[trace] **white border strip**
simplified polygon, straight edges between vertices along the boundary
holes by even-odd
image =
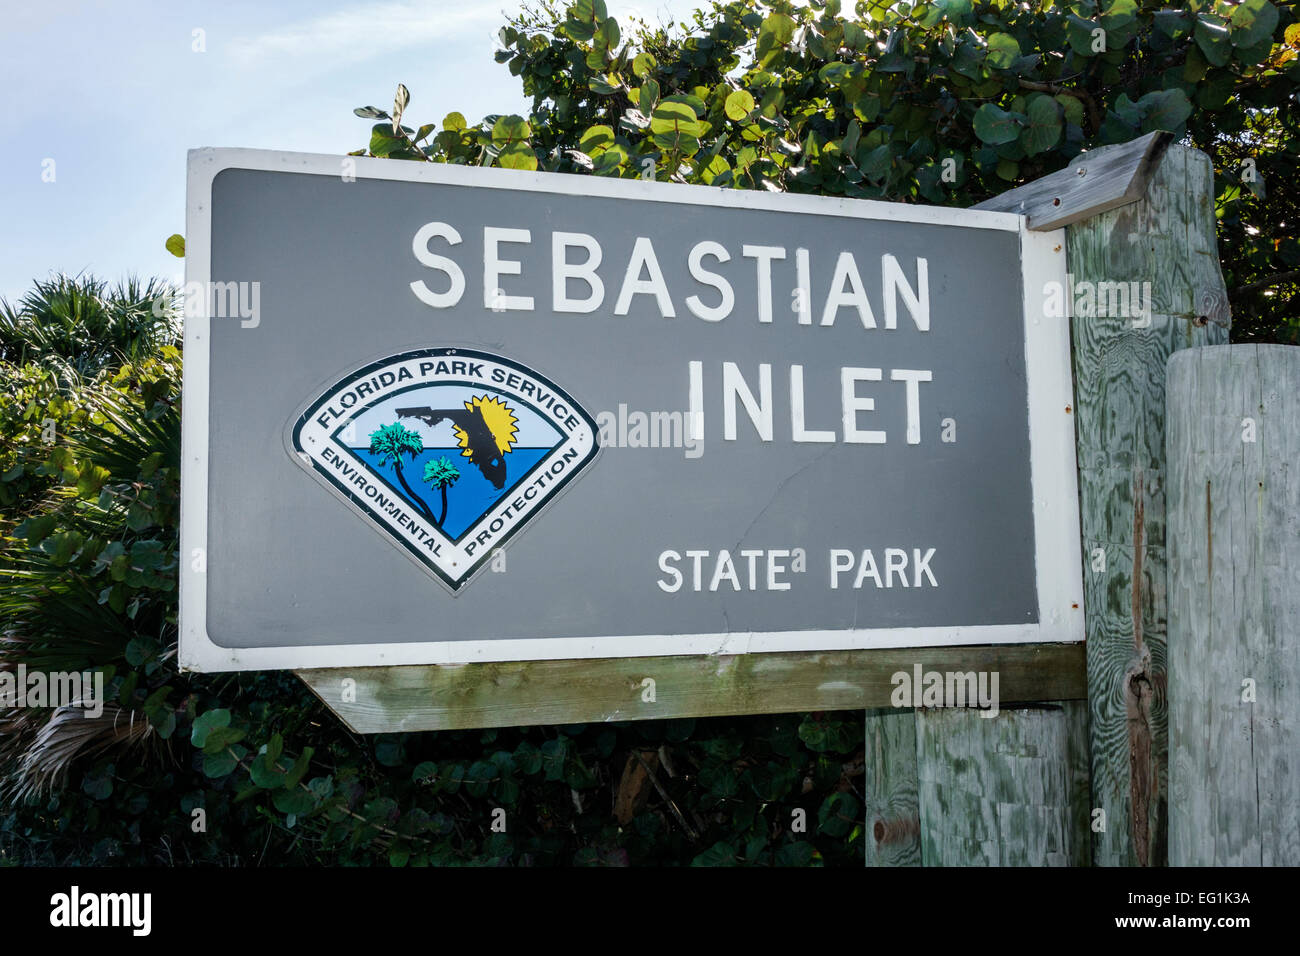
[[[186,280],[206,289],[210,276],[211,185],[217,174],[231,168],[341,176],[345,162],[354,161],[356,178],[434,183],[879,220],[1019,232],[1021,249],[1039,624],[1014,625],[623,636],[482,641],[224,648],[211,641],[207,633],[207,516],[208,510],[209,318],[187,313],[184,334],[179,660],[181,668],[209,672],[227,671],[712,654],[726,654],[1081,641],[1083,637],[1082,577],[1073,417],[1064,410],[1073,400],[1067,320],[1047,318],[1042,304],[1045,283],[1065,281],[1064,231],[1029,233],[1023,217],[1008,213],[634,181],[355,157],[237,149],[199,149],[188,153]]]

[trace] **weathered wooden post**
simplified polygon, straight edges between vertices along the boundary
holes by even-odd
[[[1073,326],[1079,481],[1084,549],[1093,807],[1104,812],[1104,829],[1095,831],[1094,862],[1100,865],[1163,865],[1166,861],[1167,757],[1165,539],[1165,365],[1172,352],[1188,347],[1226,342],[1229,313],[1216,245],[1212,164],[1204,153],[1172,144],[1154,167],[1140,200],[1072,225],[1066,230],[1069,271],[1079,283],[1150,283],[1147,311],[1135,316],[1076,317]],[[1087,168],[1093,161],[1083,156],[1077,168]]]
[[[1089,859],[1080,836],[1085,815],[1094,835],[1091,860],[1100,865],[1162,865],[1165,861],[1167,770],[1165,667],[1164,411],[1166,359],[1177,349],[1226,341],[1229,310],[1216,252],[1212,166],[1204,153],[1171,144],[1168,134],[1152,133],[1133,142],[1083,153],[1067,169],[989,200],[978,208],[1022,213],[1033,231],[1064,229],[1069,281],[1064,297],[1071,323],[1086,611],[1089,714],[1068,702],[1037,712],[1009,710],[987,720],[970,711],[900,713],[895,717],[867,714],[868,772],[874,740],[897,743],[910,721],[917,733],[916,782],[918,827],[913,852],[875,847],[875,861],[914,862],[918,852],[924,863],[1081,864]],[[884,794],[910,794],[909,764],[895,754]],[[1085,734],[1089,739],[1092,796],[1086,807],[1075,761]],[[893,831],[876,826],[877,840]]]
[[[1088,753],[1085,710],[1080,700],[1003,710],[991,718],[969,710],[921,710],[916,713],[921,855],[924,865],[1054,866],[1087,864],[1089,856],[1088,823]]]
[[[866,839],[866,866],[873,867],[915,866],[922,864],[918,794],[916,718],[912,709],[876,709],[867,711],[864,741],[864,780]]]
[[[1167,437],[1169,458],[1169,649],[1171,785],[1169,863],[1195,866],[1300,865],[1300,586],[1300,480],[1300,348],[1271,345],[1233,345],[1184,351],[1169,360]]]

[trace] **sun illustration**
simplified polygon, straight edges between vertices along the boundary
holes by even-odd
[[[512,409],[501,400],[482,395],[464,403],[467,410],[471,412],[478,412],[495,442],[497,452],[501,455],[509,453],[516,441],[517,421]],[[470,457],[474,450],[470,446],[470,437],[463,427],[456,425],[453,430],[464,457]]]

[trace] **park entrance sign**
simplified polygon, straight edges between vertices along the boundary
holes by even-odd
[[[206,671],[830,650],[1075,641],[1083,635],[1068,326],[1050,307],[1066,284],[1060,233],[1029,233],[1019,215],[563,175],[244,150],[200,150],[190,153],[185,351],[181,615],[181,664]]]

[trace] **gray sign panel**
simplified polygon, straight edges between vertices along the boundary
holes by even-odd
[[[1053,282],[1064,281],[1060,234],[1028,234],[1019,216],[389,161],[230,150],[191,153],[182,542],[192,561],[182,580],[182,663],[205,670],[905,646],[1082,638],[1067,327],[1041,308]]]

